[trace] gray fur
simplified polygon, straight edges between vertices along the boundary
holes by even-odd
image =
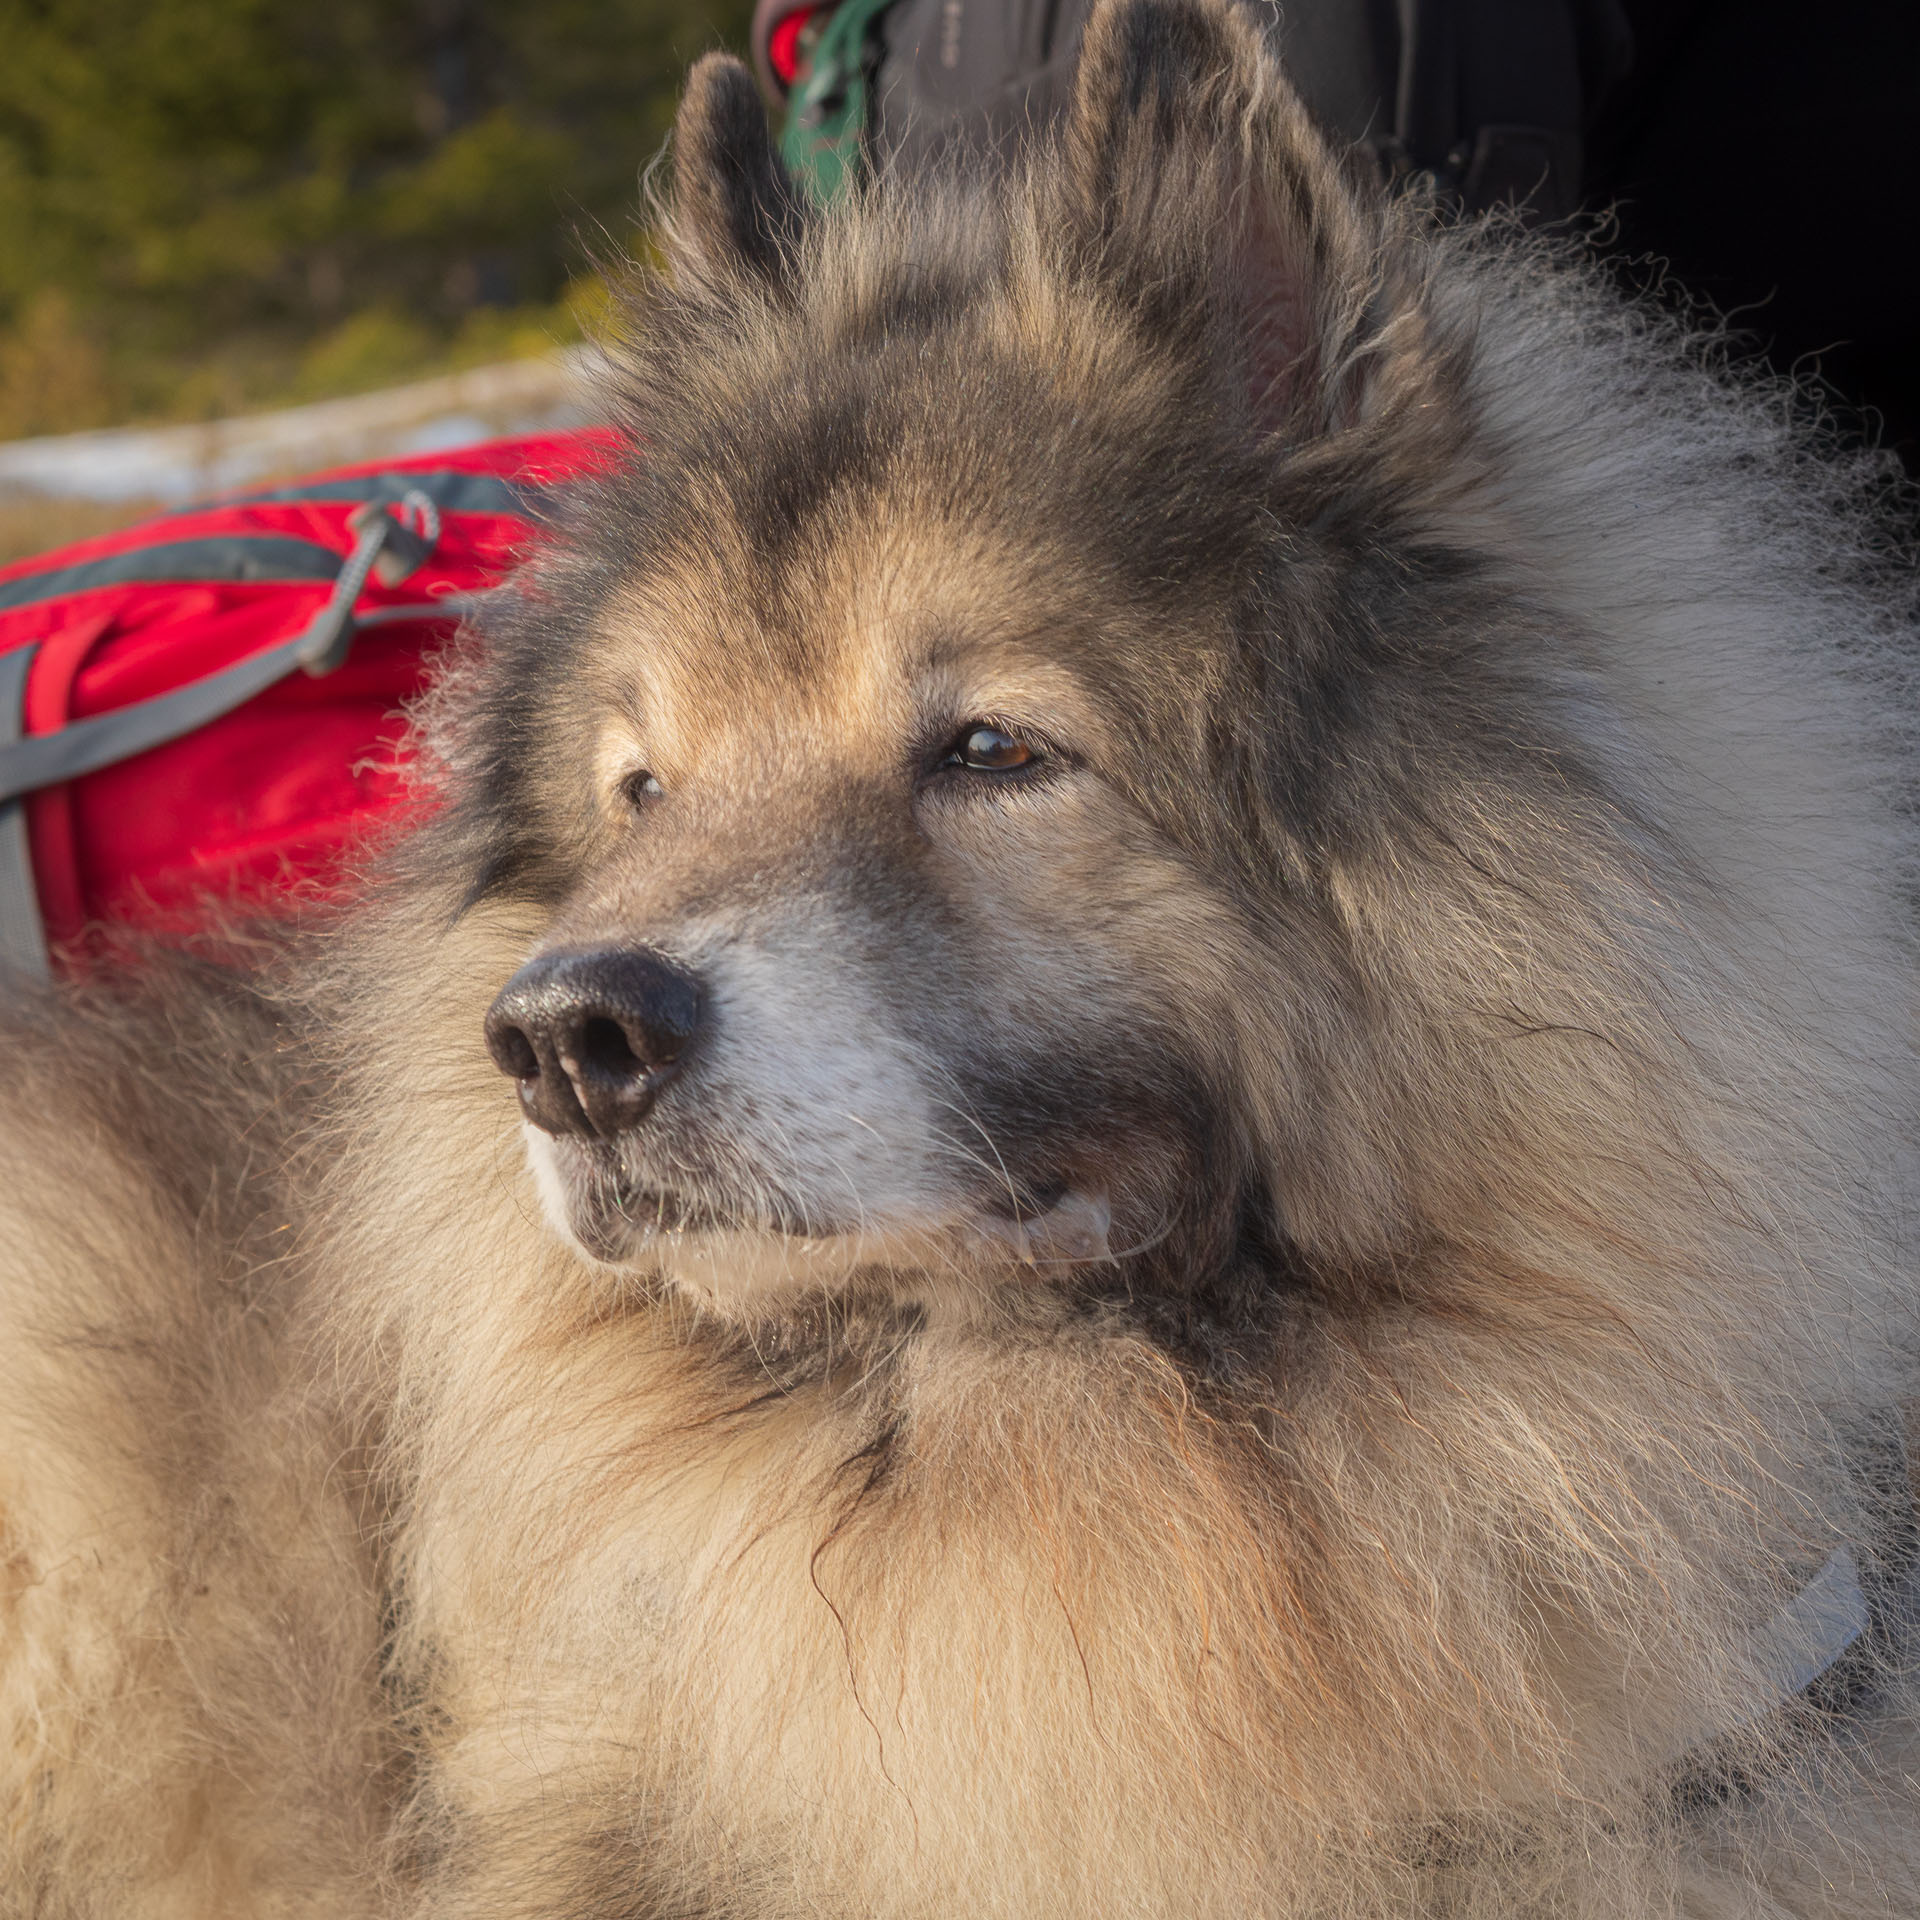
[[[1790,395],[1729,377],[1712,338],[1623,303],[1569,249],[1373,200],[1324,148],[1230,0],[1111,0],[1096,11],[1063,144],[1016,178],[889,183],[826,215],[787,199],[734,66],[702,63],[678,135],[664,274],[634,284],[607,394],[635,441],[447,666],[421,728],[440,816],[393,856],[354,911],[261,960],[253,989],[160,969],[50,1014],[13,1046],[0,1356],[6,1546],[9,1892],[21,1912],[719,1916],[1867,1915],[1916,1904],[1911,1687],[1897,1645],[1840,1727],[1773,1696],[1765,1627],[1838,1546],[1890,1567],[1907,1509],[1849,1469],[1849,1434],[1891,1432],[1913,1388],[1912,585],[1874,466],[1824,447]],[[612,1142],[525,1132],[480,1020],[530,954],[650,946],[699,978],[711,1021],[645,1122]],[[1007,778],[952,768],[948,745],[988,721],[1034,749]],[[1705,1755],[1732,1791],[1676,1798],[1675,1768]]]

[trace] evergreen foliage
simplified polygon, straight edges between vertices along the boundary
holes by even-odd
[[[572,326],[567,284],[588,270],[589,253],[628,243],[639,171],[660,146],[685,64],[708,45],[745,38],[741,0],[0,0],[0,435],[63,430],[112,418],[209,414],[271,398],[314,396],[517,349]]]

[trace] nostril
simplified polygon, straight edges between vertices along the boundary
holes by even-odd
[[[542,1070],[538,1055],[528,1036],[518,1026],[503,1023],[491,1027],[486,1036],[495,1062],[503,1071],[522,1081],[538,1080]]]
[[[644,1075],[648,1070],[647,1064],[634,1049],[621,1025],[609,1017],[591,1017],[585,1021],[579,1036],[579,1064],[584,1070],[597,1073],[610,1080],[628,1080]]]

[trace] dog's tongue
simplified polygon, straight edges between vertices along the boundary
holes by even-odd
[[[1033,1265],[1086,1263],[1110,1258],[1111,1207],[1105,1195],[1070,1191],[1044,1213],[1023,1221],[995,1221],[992,1233],[1009,1245],[1022,1262]]]

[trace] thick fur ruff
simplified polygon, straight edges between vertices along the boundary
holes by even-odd
[[[1896,1630],[1835,1712],[1781,1684],[1791,1600],[1839,1547],[1888,1594],[1912,1547],[1905,1495],[1855,1466],[1913,1391],[1912,581],[1880,518],[1881,470],[1822,449],[1789,394],[1741,386],[1686,327],[1624,304],[1562,247],[1381,202],[1327,153],[1230,0],[1106,0],[1061,143],[1005,178],[886,184],[823,216],[789,198],[738,64],[703,61],[680,116],[662,274],[637,285],[608,388],[642,451],[597,482],[449,666],[421,729],[443,806],[343,919],[242,970],[147,961],[22,1016],[6,1047],[0,1360],[6,1894],[23,1915],[736,1916],[1910,1913],[1918,1903],[1911,1691]],[[701,1027],[638,1124],[593,1129],[587,1080],[495,1070],[482,1018],[523,962],[650,952],[699,984]]]

